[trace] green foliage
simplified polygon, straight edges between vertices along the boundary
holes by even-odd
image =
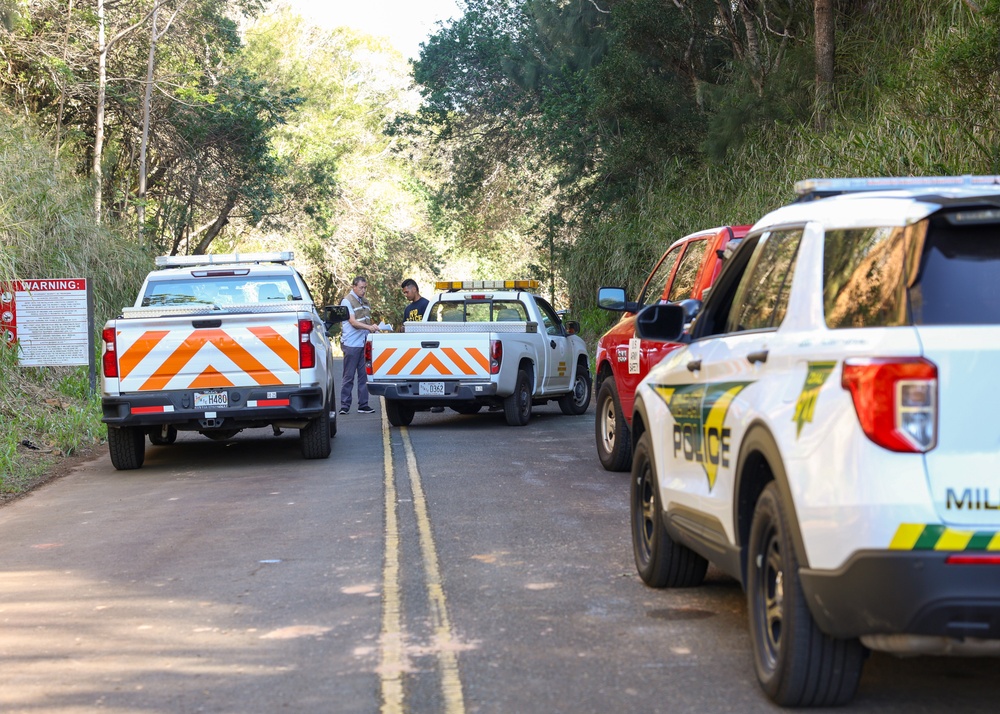
[[[85,277],[92,286],[95,306],[95,326],[98,330],[125,305],[131,304],[152,261],[146,252],[126,237],[94,223],[89,190],[62,170],[53,170],[52,147],[46,144],[32,128],[13,118],[0,104],[0,281],[33,278]],[[104,436],[99,400],[91,391],[86,368],[20,368],[13,348],[0,347],[0,495],[22,492],[58,458],[96,444]]]

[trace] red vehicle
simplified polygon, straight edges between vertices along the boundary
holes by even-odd
[[[643,307],[656,301],[677,302],[688,299],[703,300],[721,270],[726,248],[734,248],[750,229],[749,225],[719,227],[691,234],[673,243],[659,260],[644,284],[635,302],[629,302],[623,288],[601,288],[598,297],[599,307],[624,313],[619,322],[601,337],[597,345],[595,387],[598,395],[595,423],[596,446],[601,463],[608,471],[625,471],[631,468],[631,420],[636,387],[648,371],[680,344],[640,340],[634,331],[635,314]]]

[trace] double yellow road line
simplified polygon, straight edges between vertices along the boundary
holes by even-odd
[[[381,713],[386,714],[401,714],[405,711],[403,678],[407,668],[405,634],[402,609],[402,593],[400,583],[400,540],[398,520],[398,494],[391,447],[389,424],[383,408],[382,413],[382,435],[384,460],[385,524],[385,548],[383,576],[379,671],[381,686]],[[424,492],[416,460],[406,426],[399,429],[406,458],[406,466],[413,495],[413,505],[423,563],[436,654],[441,680],[443,711],[449,714],[464,714],[465,710],[454,639]]]

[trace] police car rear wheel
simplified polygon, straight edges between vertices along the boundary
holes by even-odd
[[[145,440],[145,434],[143,429],[139,427],[122,427],[118,428],[110,427],[108,431],[108,443],[111,460],[114,467],[118,470],[131,470],[140,468],[144,462]]]
[[[693,587],[701,584],[705,576],[708,564],[707,560],[688,548],[673,541],[667,533],[664,525],[651,438],[647,431],[638,441],[633,462],[630,497],[633,544],[636,567],[641,578],[649,586],[658,588],[671,587]]]
[[[414,409],[401,403],[397,400],[385,399],[384,404],[387,418],[390,424],[397,427],[407,426],[412,422],[414,415]]]
[[[527,373],[523,370],[518,370],[514,392],[504,399],[504,408],[506,421],[509,426],[525,426],[530,419],[532,406],[530,382]]]
[[[313,459],[328,458],[331,452],[329,407],[323,410],[320,416],[313,419],[300,431],[299,441],[302,454],[305,459]]]
[[[798,577],[798,565],[785,510],[776,484],[772,481],[759,497],[754,513],[748,545],[748,580],[746,589],[755,666],[760,685],[771,699],[783,706],[831,706],[845,704],[853,698],[859,682],[864,658],[864,648],[857,639],[842,640],[829,637],[819,630],[809,611]]]
[[[631,439],[630,432],[620,405],[618,393],[613,379],[609,378],[602,383],[597,396],[597,408],[595,420],[596,442],[599,459],[605,469],[613,472],[628,471],[631,466]]]

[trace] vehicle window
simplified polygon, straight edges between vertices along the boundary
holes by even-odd
[[[638,302],[642,306],[660,301],[665,291],[667,283],[674,267],[685,245],[678,245],[665,254],[648,278],[640,294]]]
[[[907,325],[908,321],[906,304],[905,279],[906,229],[898,227],[873,227],[856,229],[828,231],[824,238],[824,308],[826,325],[832,329]]]
[[[544,299],[536,297],[536,303],[540,309],[546,334],[551,335],[562,335],[563,333],[561,322],[553,309]]]
[[[149,284],[141,302],[141,306],[179,305],[192,304],[215,305],[221,307],[236,306],[261,302],[283,302],[303,299],[292,281],[278,276],[251,278],[241,276],[221,278],[193,278],[189,280],[165,281],[157,281]]]
[[[1000,268],[1000,223],[959,226],[950,225],[942,216],[931,220],[921,253],[909,252],[920,255],[919,272],[910,290],[910,301],[913,323],[919,325],[1000,325],[1000,283],[996,277]]]
[[[708,243],[707,239],[689,242],[678,267],[668,295],[668,301],[673,302],[690,298],[693,292],[696,278],[701,265]]]
[[[763,236],[759,234],[746,237],[740,247],[727,258],[720,274],[712,289],[712,296],[705,304],[705,309],[698,315],[692,328],[692,336],[697,339],[725,333],[729,320],[743,277],[747,272],[753,258],[756,254],[756,247]]]
[[[768,232],[758,244],[750,268],[741,282],[739,296],[733,306],[727,328],[729,332],[774,328],[780,325],[786,312],[793,277],[795,256],[802,236],[801,229]]]
[[[491,321],[490,302],[466,302],[466,314],[465,318],[467,322],[487,322]]]
[[[497,301],[492,303],[493,313],[493,321],[527,321],[527,314],[524,305],[518,301]]]
[[[460,302],[438,302],[432,306],[429,317],[425,321],[434,322],[465,322],[464,304]]]

